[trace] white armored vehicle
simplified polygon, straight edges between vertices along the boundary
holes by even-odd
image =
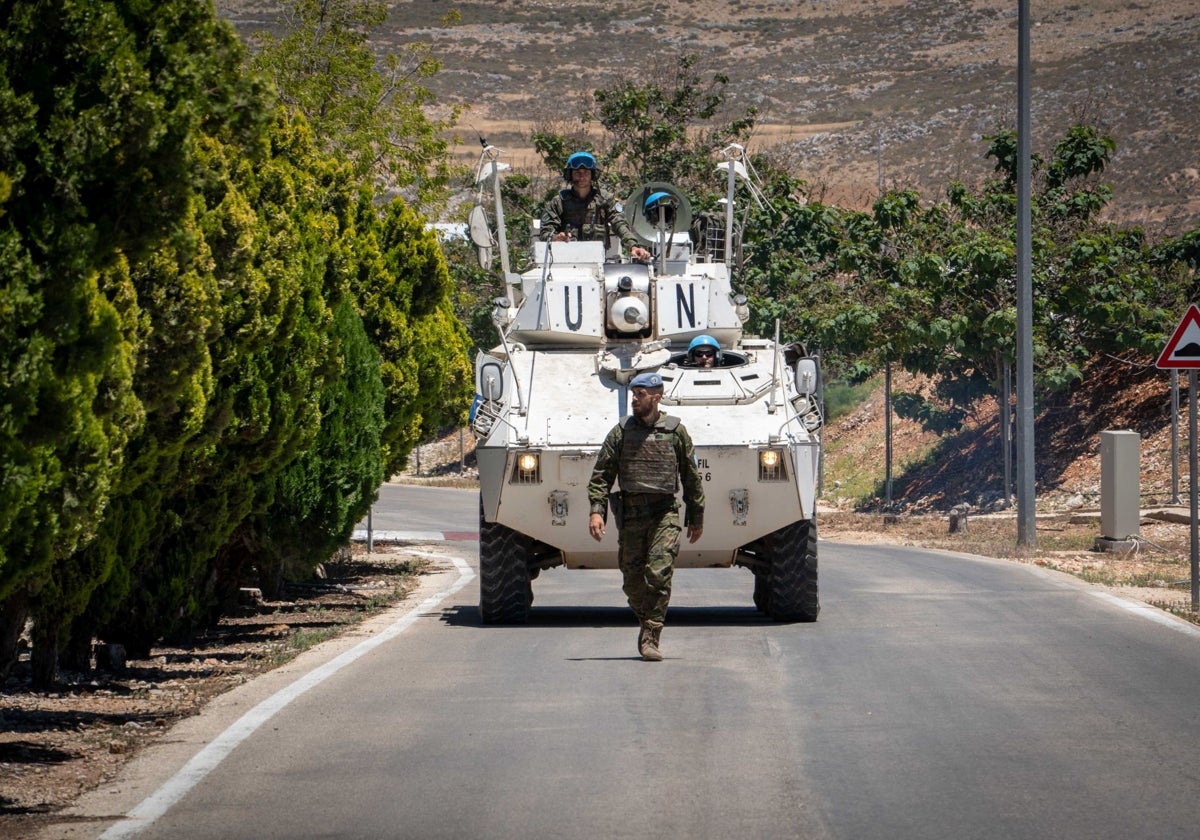
[[[747,301],[730,287],[736,178],[746,174],[740,147],[731,146],[719,167],[728,181],[723,232],[719,220],[696,242],[690,234],[691,212],[688,200],[670,184],[650,183],[633,193],[624,210],[634,232],[655,257],[647,264],[626,261],[599,242],[533,243],[533,267],[521,274],[509,272],[495,150],[486,149],[480,180],[491,177],[499,242],[493,242],[481,205],[472,212],[472,237],[484,257],[498,243],[508,295],[495,301],[493,316],[501,343],[476,358],[476,401],[472,411],[480,485],[480,615],[485,623],[524,622],[532,602],[532,581],[544,568],[617,569],[617,528],[611,526],[600,543],[589,536],[587,487],[598,451],[611,427],[630,412],[628,383],[640,372],[657,371],[665,383],[660,409],[680,417],[692,437],[706,497],[703,537],[696,543],[681,542],[676,569],[742,566],[754,573],[753,604],[770,618],[781,621],[815,621],[819,610],[815,506],[819,461],[818,366],[798,345],[744,335]],[[715,338],[722,348],[716,368],[691,367],[685,350],[701,334]]]

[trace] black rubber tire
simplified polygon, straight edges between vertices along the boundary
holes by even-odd
[[[765,614],[769,614],[770,592],[770,579],[768,574],[764,573],[754,573],[754,582],[753,603],[757,610]]]
[[[781,622],[816,622],[820,608],[818,587],[817,524],[812,520],[802,520],[784,527],[773,533],[765,540],[770,563],[767,614],[771,619]]]
[[[480,619],[485,624],[519,624],[527,621],[532,598],[531,578],[527,563],[530,547],[530,538],[501,524],[485,522],[481,513],[479,539]]]

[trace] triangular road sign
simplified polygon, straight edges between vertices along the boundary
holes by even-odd
[[[1192,303],[1156,362],[1156,367],[1160,369],[1200,369],[1200,307]]]

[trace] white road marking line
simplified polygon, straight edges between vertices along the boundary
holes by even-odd
[[[1128,600],[1106,592],[1094,592],[1089,594],[1134,614],[1188,635],[1200,637],[1200,627],[1173,616],[1161,609],[1147,604]]]
[[[372,534],[374,540],[382,542],[391,541],[422,542],[440,542],[445,540],[445,531],[411,531],[381,530],[375,529]],[[366,541],[368,532],[364,529],[354,530],[351,536],[352,541],[362,542]]]
[[[170,779],[131,810],[126,817],[112,826],[101,835],[101,840],[119,840],[135,836],[164,814],[221,763],[235,748],[268,720],[302,694],[377,647],[399,635],[446,598],[456,593],[476,576],[466,561],[451,556],[452,561],[459,572],[459,578],[448,588],[427,598],[377,635],[367,639],[313,670],[257,705],[202,749]],[[442,555],[425,554],[441,559]]]

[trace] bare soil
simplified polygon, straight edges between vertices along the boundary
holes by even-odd
[[[709,0],[648,4],[633,0],[516,0],[450,3],[414,0],[390,5],[389,19],[373,41],[379,53],[395,53],[415,43],[428,44],[444,69],[428,82],[442,104],[466,106],[456,147],[466,161],[475,162],[480,135],[507,152],[515,170],[531,176],[546,169],[531,148],[531,132],[548,128],[580,139],[601,140],[596,124],[580,122],[594,90],[626,78],[671,80],[681,55],[696,55],[702,80],[725,73],[731,113],[753,106],[760,112],[750,151],[766,153],[810,184],[813,195],[828,203],[860,207],[875,200],[879,185],[915,188],[936,199],[953,178],[973,183],[991,174],[984,137],[1015,125],[1017,106],[1017,4],[989,0]],[[1195,140],[1200,134],[1200,0],[1158,0],[1133,4],[1122,0],[1042,0],[1031,7],[1031,131],[1035,149],[1046,159],[1071,123],[1086,122],[1112,134],[1119,150],[1104,177],[1115,186],[1114,218],[1173,230],[1200,220],[1200,168]],[[268,0],[218,0],[217,7],[246,37],[277,24],[279,5]],[[441,21],[451,7],[462,15],[456,24]]]

